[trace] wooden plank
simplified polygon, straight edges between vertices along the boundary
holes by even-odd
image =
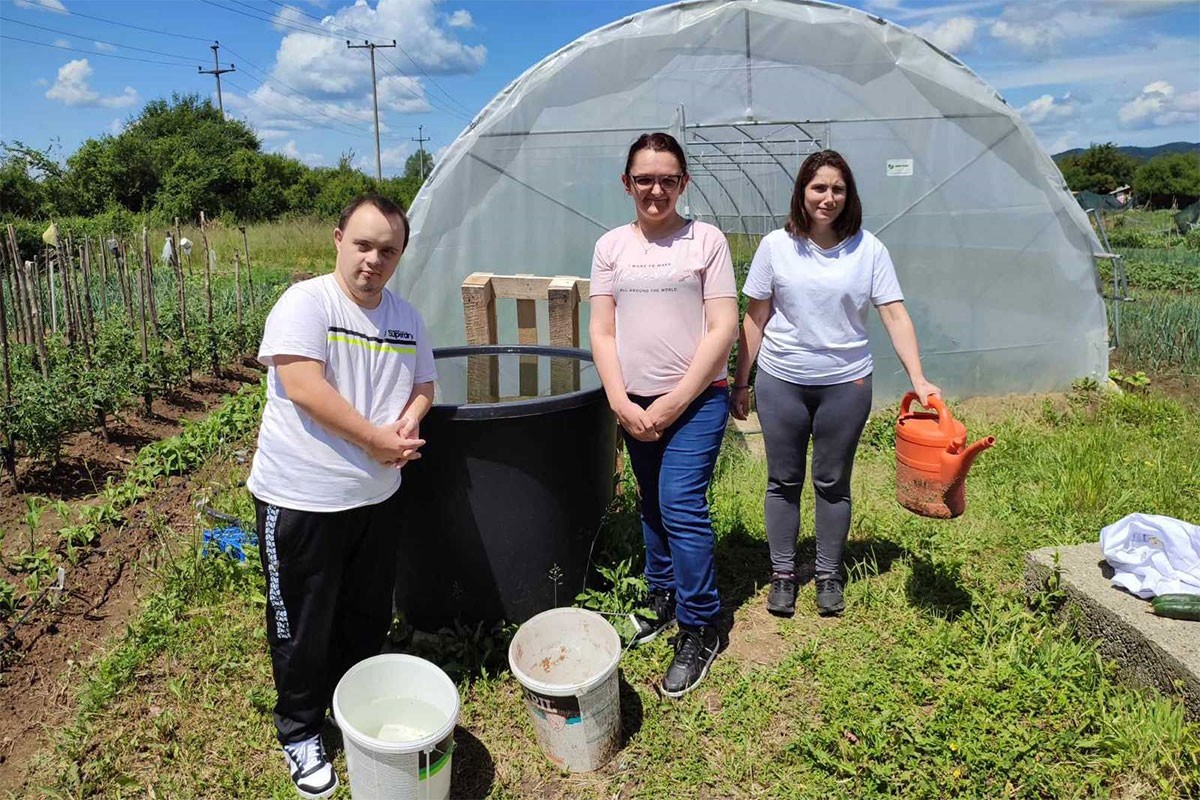
[[[473,345],[497,344],[497,332],[495,294],[490,273],[473,273],[465,279],[461,287],[467,343]],[[495,403],[499,396],[499,388],[497,360],[494,356],[468,356],[467,373],[467,403]]]
[[[496,297],[503,299],[530,300],[545,300],[552,279],[548,277],[542,277],[530,275],[521,275],[503,276],[498,275],[491,277]]]
[[[580,297],[577,287],[579,279],[560,275],[552,281],[548,291],[550,345],[557,347],[577,348],[579,344],[579,307]],[[580,385],[579,360],[572,358],[551,358],[551,392],[556,395],[578,390]]]
[[[530,299],[517,299],[516,304],[517,308],[518,344],[536,346],[538,342],[537,319],[537,301]],[[538,357],[534,355],[521,355],[519,361],[519,394],[523,397],[534,397],[538,395]]]

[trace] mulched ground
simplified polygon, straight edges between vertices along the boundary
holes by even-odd
[[[179,546],[161,537],[164,530],[191,531],[197,514],[191,503],[191,477],[173,477],[149,499],[126,511],[127,524],[118,531],[104,531],[95,547],[76,566],[68,564],[64,592],[52,592],[0,647],[0,787],[14,785],[29,758],[45,740],[45,733],[65,723],[74,712],[73,682],[82,663],[126,626],[159,556],[170,557],[170,548]],[[0,546],[3,561],[0,576],[22,589],[25,576],[13,573],[6,566],[29,547],[25,497],[34,495],[67,502],[74,510],[103,487],[108,476],[119,481],[142,446],[178,434],[182,420],[201,419],[230,393],[261,380],[262,371],[244,364],[228,368],[221,377],[200,376],[189,386],[153,403],[151,417],[132,410],[109,425],[109,441],[96,432],[83,432],[70,437],[57,464],[23,461],[17,465],[21,492],[17,493],[6,479],[0,491],[0,530],[7,532]],[[60,524],[56,513],[44,512],[35,540],[37,547],[59,547],[55,532]],[[0,623],[2,637],[25,609]]]

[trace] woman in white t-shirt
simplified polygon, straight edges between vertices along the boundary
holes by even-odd
[[[744,420],[749,410],[749,376],[753,363],[759,362],[754,392],[768,460],[768,483],[763,507],[773,569],[767,609],[782,617],[794,614],[796,591],[796,546],[800,525],[800,504],[809,440],[813,442],[813,474],[816,557],[815,572],[818,613],[826,616],[843,611],[843,555],[851,517],[850,481],[855,451],[871,407],[873,366],[865,323],[869,305],[874,305],[921,402],[941,391],[923,376],[915,332],[888,251],[878,239],[861,228],[862,208],[851,169],[839,153],[827,150],[808,156],[797,176],[787,225],[762,239],[742,291],[750,300],[744,319],[732,399],[732,415]]]
[[[619,421],[639,488],[646,555],[645,576],[650,589],[643,612],[634,616],[635,643],[649,642],[676,620],[679,626],[674,659],[662,682],[663,694],[681,696],[703,679],[720,645],[716,625],[720,609],[715,576],[714,541],[706,496],[728,417],[727,360],[737,333],[736,288],[729,249],[723,234],[712,225],[682,218],[675,207],[688,182],[685,154],[677,141],[665,133],[643,134],[630,148],[622,181],[634,204],[635,220],[606,233],[596,244],[591,275],[591,341],[595,363],[611,406]]]

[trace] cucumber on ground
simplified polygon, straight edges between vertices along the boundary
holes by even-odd
[[[1151,601],[1155,615],[1176,619],[1185,620],[1200,621],[1200,595],[1188,594],[1165,594],[1154,597]]]

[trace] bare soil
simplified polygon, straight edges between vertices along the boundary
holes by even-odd
[[[63,591],[51,590],[0,645],[0,787],[15,785],[48,732],[64,724],[73,713],[79,666],[127,625],[156,566],[179,545],[163,532],[192,530],[195,516],[188,477],[172,477],[153,496],[125,511],[126,525],[102,531],[99,540],[73,566],[57,552],[54,559],[67,568]],[[0,546],[0,576],[23,591],[25,576],[8,569],[16,557],[31,547],[26,519],[26,497],[37,496],[66,502],[73,511],[104,487],[105,479],[121,480],[141,447],[179,433],[183,421],[202,418],[231,392],[260,380],[261,371],[239,364],[217,377],[197,377],[191,385],[153,403],[151,417],[132,410],[110,425],[108,440],[94,430],[73,435],[65,444],[60,460],[53,464],[23,459],[18,465],[19,493],[6,481],[0,492],[0,530],[8,532]],[[63,521],[47,510],[34,532],[34,545],[56,551],[61,546],[55,533]],[[0,636],[5,636],[28,607],[28,602],[0,624]]]

